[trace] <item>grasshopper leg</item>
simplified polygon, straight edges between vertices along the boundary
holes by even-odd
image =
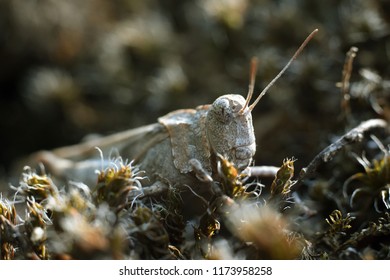
[[[168,191],[169,187],[169,185],[160,181],[155,181],[151,186],[143,187],[142,190],[143,194],[140,197],[141,199],[147,197],[153,197],[160,196]]]
[[[195,174],[195,175],[201,182],[208,183],[212,182],[213,180],[211,176],[203,167],[200,161],[196,159],[191,159],[189,162],[189,163],[192,168],[192,170]]]
[[[280,167],[270,166],[251,166],[247,168],[249,169],[244,171],[247,171],[249,176],[252,177],[275,177],[276,174]]]

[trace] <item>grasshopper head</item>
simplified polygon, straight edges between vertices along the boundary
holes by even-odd
[[[252,117],[250,110],[246,110],[246,100],[240,95],[223,95],[214,101],[208,112],[206,124],[208,138],[212,149],[214,153],[223,155],[229,160],[240,170],[242,170],[249,166],[256,151],[255,137],[253,128]]]

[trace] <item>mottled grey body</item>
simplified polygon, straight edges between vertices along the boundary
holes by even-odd
[[[134,160],[147,175],[151,185],[155,180],[160,180],[172,186],[179,184],[193,187],[202,183],[199,177],[203,175],[194,166],[194,161],[201,165],[202,170],[213,178],[216,174],[216,154],[221,154],[242,170],[249,166],[255,151],[255,141],[251,112],[239,113],[245,104],[245,99],[239,95],[226,95],[219,98],[211,105],[201,106],[195,109],[178,110],[170,113],[160,118],[158,123],[112,135],[76,145],[57,149],[50,152],[40,152],[37,159],[45,164],[49,170],[57,176],[69,179],[91,181],[87,178],[94,175],[93,171],[102,168],[97,147],[102,150],[103,154],[108,155],[114,148],[123,159]]]

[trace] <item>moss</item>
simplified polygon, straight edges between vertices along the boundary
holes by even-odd
[[[0,33],[7,38],[1,46],[0,97],[0,128],[2,132],[0,218],[0,259],[282,259],[388,259],[390,255],[389,232],[389,125],[371,125],[390,121],[389,98],[388,11],[381,1],[259,1],[239,1],[216,7],[214,1],[168,1],[165,6],[154,0],[139,4],[93,0],[81,5],[77,0],[58,5],[41,0],[39,10],[34,2],[14,1],[12,5],[5,1],[0,3]],[[172,188],[157,196],[145,196],[139,182],[146,175],[125,156],[110,159],[111,167],[98,171],[94,185],[83,182],[61,182],[57,176],[29,168],[17,170],[15,179],[9,175],[17,158],[33,152],[78,142],[84,136],[91,133],[108,133],[150,123],[169,111],[208,103],[226,92],[245,93],[247,83],[247,65],[250,57],[257,56],[260,64],[259,85],[272,79],[308,31],[318,27],[320,31],[298,61],[253,111],[257,148],[255,163],[280,166],[275,178],[252,178],[240,173],[226,158],[219,157],[218,177],[212,185],[214,196],[210,198],[204,213],[189,219],[182,214],[181,192]]]

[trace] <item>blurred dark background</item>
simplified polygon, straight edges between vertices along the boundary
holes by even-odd
[[[107,134],[155,122],[158,117],[173,110],[211,103],[220,95],[230,93],[246,95],[250,58],[256,55],[260,61],[255,92],[260,92],[286,63],[307,35],[317,27],[320,31],[286,73],[256,107],[253,113],[258,149],[255,160],[258,165],[280,165],[285,157],[297,157],[296,166],[305,166],[320,150],[331,142],[333,136],[342,134],[349,126],[372,117],[389,117],[389,109],[382,102],[377,102],[383,111],[373,109],[372,100],[362,94],[363,90],[355,90],[355,106],[352,111],[353,117],[348,121],[342,118],[341,91],[335,84],[340,81],[346,53],[352,45],[360,48],[354,63],[351,82],[363,80],[359,71],[366,68],[382,80],[389,80],[390,34],[390,1],[380,0],[373,1],[251,0],[201,0],[195,1],[173,0],[160,1],[154,0],[137,1],[129,0],[105,1],[101,0],[35,1],[13,0],[0,2],[0,129],[1,133],[0,174],[6,176],[15,160],[35,151],[76,143],[89,134]],[[389,99],[389,87],[383,87],[378,94]]]

